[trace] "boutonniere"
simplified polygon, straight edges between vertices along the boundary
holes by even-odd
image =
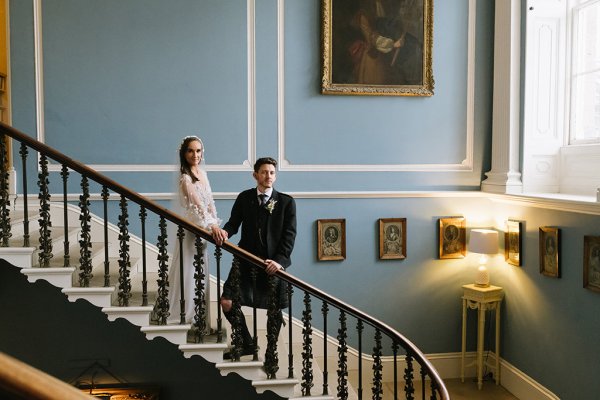
[[[274,200],[272,198],[265,206],[267,210],[268,210],[270,214],[272,214],[274,209],[277,202],[277,201]]]

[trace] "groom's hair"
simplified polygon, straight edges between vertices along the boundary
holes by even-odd
[[[270,157],[262,157],[264,158],[260,158],[255,162],[254,167],[254,172],[258,172],[261,166],[265,164],[270,164],[277,168],[277,161],[274,159]]]

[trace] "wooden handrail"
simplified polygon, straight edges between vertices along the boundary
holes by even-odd
[[[86,394],[74,387],[44,372],[10,356],[0,352],[0,397],[4,398],[3,394],[17,395],[19,398],[35,400],[51,400],[55,399],[84,400],[97,399]]]
[[[39,152],[98,183],[157,214],[212,243],[215,244],[211,234],[201,227],[182,218],[178,215],[136,192],[121,185],[104,175],[36,140],[12,127],[0,122],[0,132],[5,134]],[[420,350],[408,339],[390,326],[375,318],[332,296],[284,271],[278,271],[276,275],[296,287],[359,319],[384,333],[403,348],[421,365],[426,366],[428,370],[427,374],[435,383],[439,389],[443,400],[450,398],[446,388],[441,378],[433,366]],[[220,247],[237,257],[264,269],[267,264],[264,260],[227,241]]]

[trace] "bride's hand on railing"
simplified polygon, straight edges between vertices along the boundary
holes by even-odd
[[[222,245],[224,241],[228,239],[228,232],[222,229],[218,226],[214,224],[211,228],[212,236],[218,246]]]

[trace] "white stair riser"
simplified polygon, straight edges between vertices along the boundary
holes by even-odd
[[[64,288],[72,288],[72,283],[73,275],[75,268],[71,267],[69,268],[34,268],[22,269],[22,273],[27,276],[28,281],[33,283],[38,280],[44,280],[57,287]]]

